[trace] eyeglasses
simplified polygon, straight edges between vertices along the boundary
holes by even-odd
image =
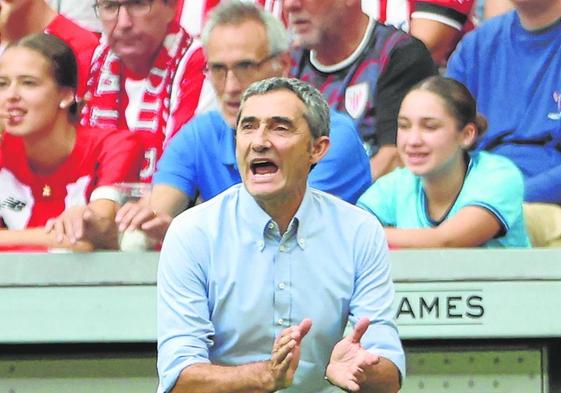
[[[117,18],[121,7],[125,7],[128,13],[132,17],[141,17],[149,14],[152,6],[153,0],[129,0],[121,1],[103,0],[95,3],[93,7],[97,17],[105,21],[111,21]]]
[[[279,54],[272,54],[259,61],[253,61],[249,60],[241,61],[230,66],[219,63],[208,63],[206,69],[206,73],[214,83],[224,83],[226,79],[228,72],[231,71],[240,83],[245,83],[253,81],[255,72],[264,64],[278,55]]]

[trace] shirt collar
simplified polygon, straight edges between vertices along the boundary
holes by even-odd
[[[249,230],[256,242],[257,248],[262,251],[265,244],[265,236],[268,226],[272,219],[258,204],[255,200],[248,192],[244,185],[240,183],[239,200],[239,206],[240,216],[244,224]],[[305,249],[308,238],[316,232],[321,229],[321,220],[314,219],[315,211],[315,207],[313,201],[313,194],[308,186],[305,192],[303,200],[291,222],[292,225],[296,225],[297,244],[301,249]]]
[[[365,32],[358,46],[348,57],[344,59],[340,62],[332,65],[325,65],[320,63],[316,56],[316,52],[313,50],[310,51],[310,62],[318,71],[326,73],[333,73],[343,69],[354,63],[362,54],[367,46],[376,23],[375,19],[369,17],[369,21]]]

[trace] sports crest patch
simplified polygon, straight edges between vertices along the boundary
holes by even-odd
[[[363,82],[348,87],[345,92],[345,108],[346,110],[352,118],[357,119],[361,117],[365,110],[368,102],[369,86],[368,82]]]

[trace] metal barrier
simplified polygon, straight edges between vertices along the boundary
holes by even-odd
[[[525,392],[553,393],[560,391],[561,358],[561,249],[509,250],[465,250],[395,251],[391,253],[393,275],[396,286],[396,316],[407,353],[408,373],[402,392]],[[157,253],[124,253],[101,252],[89,254],[0,254],[0,392],[18,393],[77,392],[154,392],[156,383],[154,343],[156,335],[155,318]]]

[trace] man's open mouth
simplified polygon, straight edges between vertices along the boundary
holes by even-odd
[[[258,159],[260,160],[255,160],[251,162],[250,166],[251,170],[254,175],[272,175],[278,171],[278,167],[275,163],[270,160],[262,159]]]

